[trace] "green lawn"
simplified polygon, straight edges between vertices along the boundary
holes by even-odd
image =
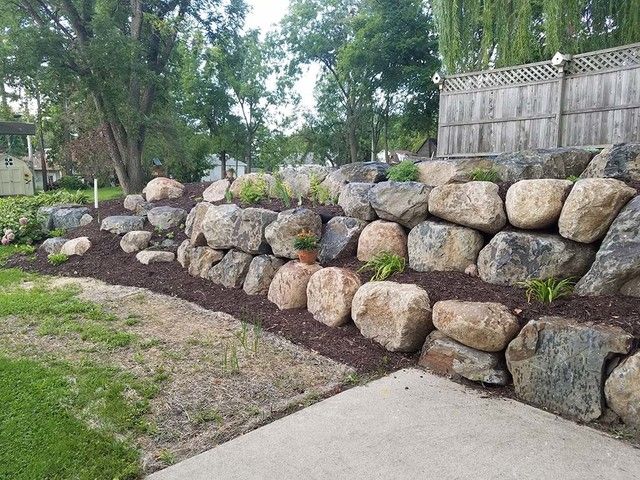
[[[0,245],[0,267],[8,261],[10,257],[16,254],[31,254],[35,252],[35,247],[28,245],[21,245],[14,244],[10,245]]]
[[[98,195],[99,201],[106,201],[121,198],[125,195],[120,187],[105,187],[98,189]],[[91,191],[91,200],[93,200],[93,191]]]

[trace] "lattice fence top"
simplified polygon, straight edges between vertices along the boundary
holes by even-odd
[[[442,86],[443,92],[452,92],[476,90],[484,88],[489,88],[546,81],[556,79],[560,74],[559,69],[549,61],[512,67],[455,75],[446,77]],[[591,52],[574,56],[564,67],[566,75],[575,75],[613,69],[640,65],[640,43],[621,47]]]

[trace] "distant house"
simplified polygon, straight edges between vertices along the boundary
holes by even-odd
[[[205,173],[201,180],[203,182],[211,182],[219,180],[226,176],[224,172],[222,172],[222,167],[219,155],[210,155],[208,158],[209,162],[212,167],[210,170]],[[235,173],[235,177],[243,176],[246,173],[247,165],[243,162],[227,156],[226,163],[226,170],[233,169]]]
[[[43,190],[42,162],[41,153],[37,151],[33,153],[33,166],[32,168],[34,176],[34,181],[36,190]],[[61,179],[63,175],[63,170],[48,159],[48,153],[46,148],[45,150],[45,158],[47,169],[47,181],[49,185]]]

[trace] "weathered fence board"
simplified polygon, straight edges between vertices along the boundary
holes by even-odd
[[[624,142],[640,142],[640,43],[573,56],[569,59],[559,59],[555,64],[551,61],[446,77],[440,84],[441,90],[437,155],[441,157],[490,155],[524,149],[563,146],[594,146]]]

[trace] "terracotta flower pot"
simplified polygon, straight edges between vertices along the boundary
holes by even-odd
[[[308,251],[304,251],[300,250],[299,252],[298,250],[299,261],[302,263],[311,265],[315,263],[316,263],[318,252],[317,250]]]

